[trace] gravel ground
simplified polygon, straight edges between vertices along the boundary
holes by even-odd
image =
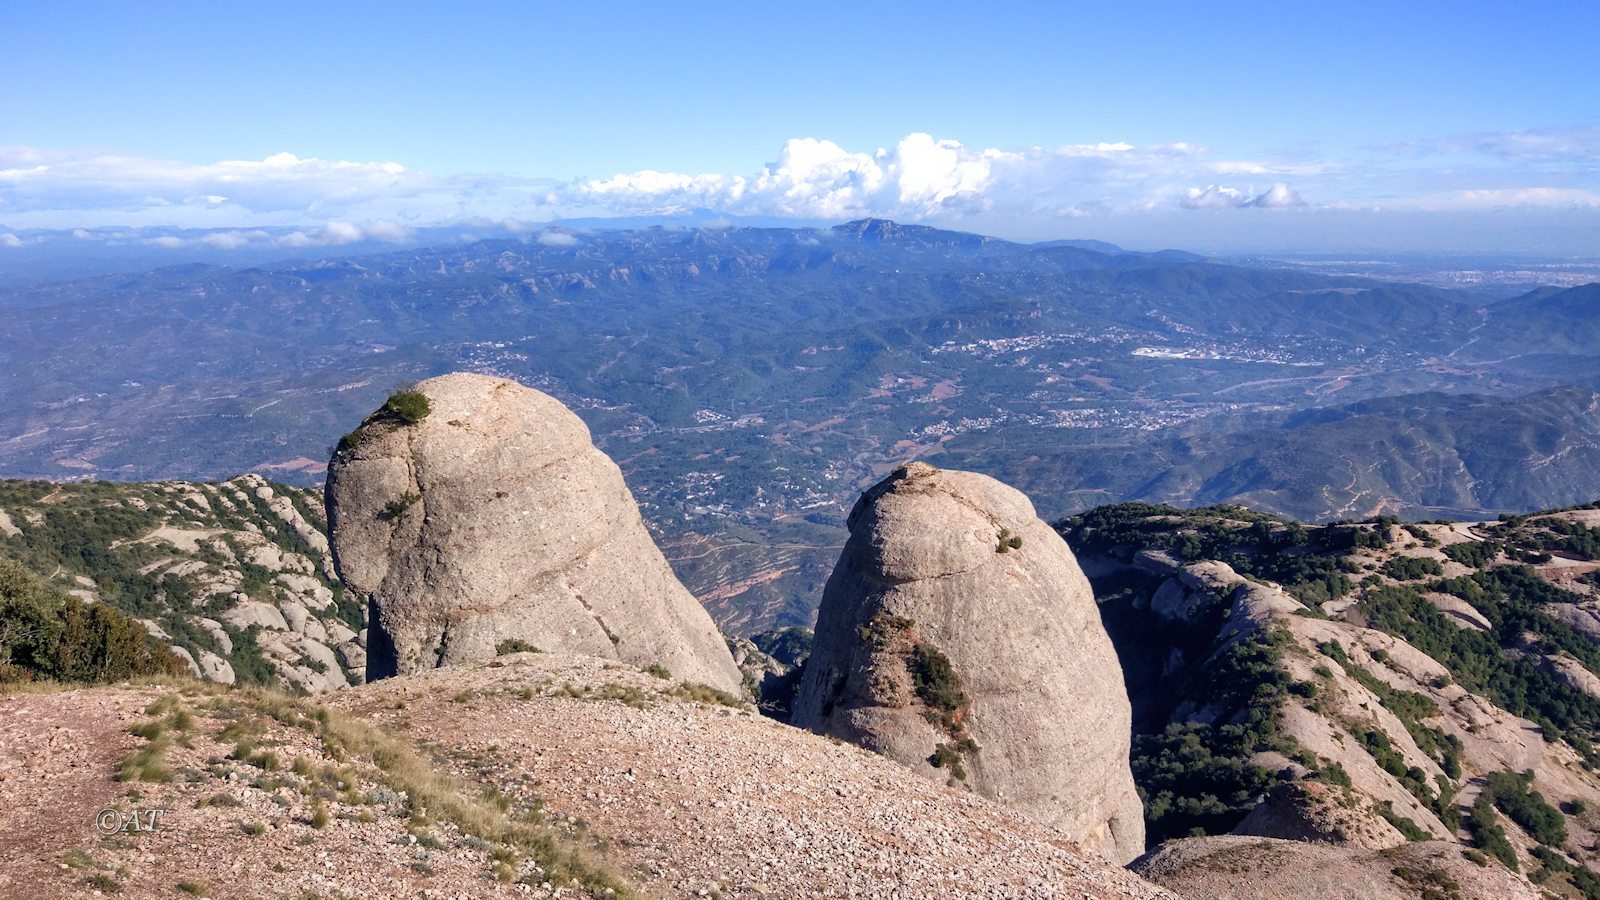
[[[669,897],[1158,897],[1171,896],[1048,829],[964,791],[927,783],[882,757],[765,719],[748,710],[663,696],[676,684],[603,660],[518,653],[482,667],[443,669],[341,692],[330,702],[440,751],[458,773],[522,798],[537,796],[570,827],[607,846],[607,857],[648,894]]]
[[[794,729],[628,666],[596,659],[520,653],[480,666],[437,670],[300,701],[198,683],[15,693],[0,696],[0,897],[33,900],[87,896],[333,898],[608,897],[593,879],[589,889],[549,874],[532,842],[511,845],[469,818],[430,809],[403,791],[405,767],[329,738],[340,721],[403,748],[428,774],[436,804],[454,797],[580,853],[640,895],[665,897],[1096,898],[1173,896],[1042,826],[962,790],[926,782],[884,758]],[[165,809],[155,830],[104,835],[96,830],[96,815],[109,807],[124,817],[136,810]],[[116,776],[143,752],[158,780]]]

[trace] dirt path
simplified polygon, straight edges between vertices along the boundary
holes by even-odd
[[[95,815],[125,792],[113,778],[118,762],[137,740],[125,728],[137,710],[140,697],[131,693],[75,691],[55,694],[22,694],[0,697],[0,897],[36,900],[54,895],[41,886],[57,879],[65,852],[73,849],[92,850],[101,839],[95,828]]]

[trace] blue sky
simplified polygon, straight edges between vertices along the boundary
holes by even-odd
[[[1255,3],[730,4],[716,3],[283,3],[246,10],[242,4],[14,3],[5,10],[0,45],[0,225],[12,229],[160,225],[248,229],[272,225],[306,226],[308,234],[389,234],[449,222],[686,211],[817,221],[878,214],[1022,238],[1101,237],[1138,247],[1172,245],[1205,250],[1364,249],[1515,250],[1600,256],[1600,83],[1591,48],[1600,40],[1600,3]]]

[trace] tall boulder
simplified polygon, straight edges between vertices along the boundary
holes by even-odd
[[[963,785],[1060,829],[1121,864],[1144,852],[1143,815],[1130,772],[1131,712],[1116,654],[1102,623],[1089,585],[1066,543],[1039,518],[1025,495],[986,476],[911,463],[863,494],[848,518],[850,537],[823,594],[813,649],[795,703],[793,724],[862,745],[937,781]]]
[[[459,372],[427,380],[394,398],[342,441],[329,466],[325,496],[336,569],[347,588],[369,604],[368,679],[496,656],[500,647],[524,646],[666,666],[672,675],[738,693],[741,675],[708,614],[677,579],[649,535],[618,467],[593,445],[586,425],[554,398],[504,379]]]

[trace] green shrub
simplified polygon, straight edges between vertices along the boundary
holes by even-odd
[[[1499,544],[1491,541],[1483,542],[1467,542],[1451,544],[1442,548],[1442,552],[1453,561],[1472,568],[1480,568],[1488,564],[1500,550]]]
[[[963,759],[960,750],[948,744],[942,743],[936,746],[935,753],[929,757],[928,761],[932,767],[946,769],[951,773],[951,777],[958,781],[966,781],[967,773],[962,765]]]
[[[421,392],[411,389],[401,389],[390,395],[380,410],[392,414],[407,424],[416,424],[431,412],[428,398]]]
[[[1394,811],[1392,801],[1385,801],[1378,809],[1379,815],[1399,831],[1409,841],[1416,842],[1432,840],[1433,836],[1408,817],[1402,816]]]
[[[1492,801],[1486,792],[1477,798],[1465,819],[1464,824],[1480,850],[1494,857],[1513,870],[1519,869],[1516,853],[1510,844],[1503,827],[1497,822]]]
[[[501,656],[523,652],[541,653],[538,648],[518,638],[508,638],[496,645],[496,655]]]
[[[278,682],[277,670],[266,657],[257,640],[262,627],[254,624],[243,630],[231,633],[233,649],[228,658],[236,677],[236,684],[270,686]]]
[[[1347,771],[1338,763],[1332,763],[1320,769],[1316,774],[1321,780],[1348,789],[1353,789],[1353,782]]]
[[[334,451],[338,453],[348,452],[357,448],[368,436],[368,428],[383,423],[402,426],[415,424],[427,416],[431,410],[428,398],[420,392],[409,388],[401,388],[392,393],[378,409],[371,414],[354,430],[341,437]]]
[[[1600,875],[1585,866],[1573,864],[1561,854],[1546,847],[1538,846],[1531,849],[1531,854],[1542,864],[1540,870],[1530,875],[1529,879],[1536,884],[1542,884],[1555,874],[1565,874],[1572,887],[1587,900],[1600,900]]]
[[[927,706],[949,716],[968,706],[970,701],[964,690],[961,680],[949,658],[937,648],[925,643],[918,643],[911,654],[910,672],[916,694]]]
[[[1207,698],[1216,717],[1213,723],[1171,723],[1160,733],[1135,736],[1131,760],[1135,781],[1146,800],[1147,832],[1151,845],[1198,830],[1205,835],[1230,832],[1279,780],[1278,774],[1261,768],[1252,761],[1258,752],[1277,751],[1296,759],[1305,752],[1279,731],[1280,709],[1293,681],[1281,668],[1282,653],[1293,640],[1286,631],[1275,629],[1234,642],[1214,663],[1200,669],[1182,694]]]
[[[865,625],[857,629],[859,639],[881,649],[888,647],[916,626],[912,619],[879,612]]]
[[[184,674],[188,669],[167,647],[154,640],[137,620],[103,603],[88,604],[55,590],[27,569],[8,560],[0,559],[0,681],[23,681],[38,678],[87,683],[116,681],[143,675]]]
[[[1480,799],[1485,798],[1542,845],[1559,848],[1568,838],[1564,815],[1547,802],[1539,792],[1531,791],[1531,773],[1496,772],[1488,774]]]
[[[387,503],[384,508],[377,514],[377,518],[386,521],[391,521],[397,519],[422,498],[417,493],[406,493],[400,497]]]
[[[1443,567],[1437,560],[1404,556],[1396,556],[1386,561],[1380,568],[1381,573],[1397,581],[1417,580],[1426,577],[1435,577],[1443,575]]]
[[[1202,835],[1226,833],[1236,826],[1279,779],[1250,760],[1264,745],[1257,736],[1237,724],[1219,726],[1192,722],[1169,725],[1162,733],[1135,736],[1132,758],[1134,776],[1144,800],[1149,844],[1153,846],[1162,841],[1198,832]]]

